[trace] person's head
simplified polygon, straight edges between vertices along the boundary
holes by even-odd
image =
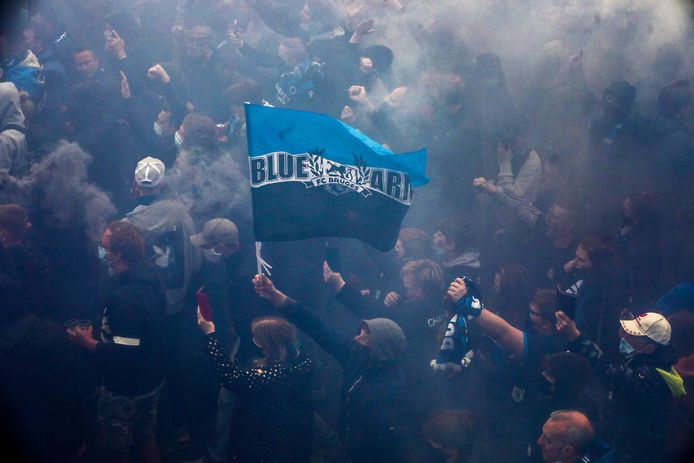
[[[393,53],[391,49],[383,45],[373,45],[368,47],[362,52],[362,56],[360,58],[359,69],[361,73],[368,74],[374,72],[381,75],[387,72],[391,67],[393,60]]]
[[[397,323],[387,318],[374,318],[376,319],[364,320],[360,323],[358,335],[354,337],[355,345],[359,348],[356,353],[361,357],[357,360],[368,368],[378,368],[399,363],[402,359],[403,354],[405,353],[406,339],[405,334]]]
[[[657,100],[658,110],[661,115],[670,118],[683,120],[688,114],[692,103],[691,88],[688,80],[680,80],[669,85],[662,89]]]
[[[437,299],[441,297],[444,283],[443,278],[443,272],[440,266],[431,260],[428,259],[412,260],[402,267],[400,274],[404,291],[404,296],[407,301],[417,301],[433,299]]]
[[[225,98],[230,111],[244,118],[245,116],[243,109],[244,103],[260,103],[262,100],[262,92],[258,83],[253,80],[247,79],[243,79],[229,86],[224,93]]]
[[[537,443],[541,449],[543,461],[547,463],[573,463],[579,461],[589,447],[594,437],[594,430],[590,421],[583,413],[573,410],[559,410],[551,413],[549,419],[544,423],[541,436],[537,439]]]
[[[630,195],[625,198],[622,204],[622,216],[625,224],[644,225],[656,223],[658,220],[659,212],[655,192],[647,191]]]
[[[637,355],[647,355],[656,353],[666,347],[670,344],[672,329],[670,323],[663,315],[653,312],[644,313],[632,318],[620,320],[620,352],[627,357],[631,357]]]
[[[102,87],[95,80],[84,80],[75,85],[70,91],[66,103],[70,121],[74,129],[78,131],[96,122],[101,121],[105,114],[107,114],[111,108],[107,106],[105,102],[106,98]]]
[[[235,224],[230,220],[223,218],[215,218],[205,223],[201,232],[190,237],[191,243],[202,248],[205,256],[210,261],[216,263],[221,261],[236,253],[240,249],[239,238],[239,233]]]
[[[545,336],[549,336],[555,332],[555,313],[557,310],[557,297],[556,290],[552,289],[538,289],[535,293],[529,306],[529,316],[533,329],[538,335]]]
[[[608,86],[603,92],[602,103],[603,114],[610,120],[615,122],[623,120],[630,114],[636,97],[636,90],[632,85],[625,81],[617,81]]]
[[[463,252],[466,247],[470,244],[472,240],[470,231],[468,227],[454,218],[450,217],[443,220],[437,224],[435,232],[433,236],[433,244],[436,251],[444,253],[447,257],[453,257]]]
[[[108,265],[110,274],[118,274],[141,265],[144,261],[144,239],[140,231],[133,225],[127,222],[121,221],[116,221],[107,226],[101,238],[100,249],[100,258]]]
[[[544,360],[542,375],[553,387],[554,391],[573,391],[578,392],[584,387],[591,378],[592,374],[592,369],[588,361],[584,356],[570,352],[561,352],[548,355]]]
[[[30,21],[23,32],[24,37],[27,48],[31,50],[35,54],[43,52],[51,42],[53,34],[53,28],[48,24],[44,22],[38,22]]]
[[[197,25],[184,31],[183,43],[184,43],[186,57],[193,61],[203,61],[209,58],[212,53],[214,38],[214,33],[210,27],[201,25]]]
[[[587,275],[601,273],[608,274],[616,263],[617,257],[613,242],[609,237],[589,236],[581,240],[576,250],[574,270]]]
[[[27,214],[24,208],[15,204],[8,204],[4,205],[0,205],[0,244],[6,248],[17,246],[22,244],[26,232],[31,225],[28,220]]]
[[[313,32],[319,32],[332,27],[337,24],[336,11],[332,2],[325,0],[307,0],[298,15],[302,29],[310,30]]]
[[[73,61],[76,69],[79,75],[82,79],[88,79],[94,76],[101,67],[99,59],[94,51],[90,49],[84,48],[76,51],[73,55]]]
[[[297,329],[293,324],[282,318],[276,317],[263,317],[254,319],[251,324],[252,339],[255,345],[261,350],[264,357],[262,361],[263,364],[276,363],[283,363],[296,357],[298,353],[297,344]]]
[[[181,139],[181,147],[187,150],[198,151],[204,153],[215,153],[219,146],[219,140],[216,125],[212,119],[205,115],[197,113],[190,113],[185,116],[181,125],[177,131]]]
[[[160,194],[163,185],[165,172],[165,165],[161,160],[151,157],[146,157],[139,161],[134,171],[135,192],[139,197],[146,196],[151,196]]]
[[[298,37],[289,37],[280,41],[278,48],[278,55],[286,66],[294,66],[304,61],[307,56],[307,50],[304,41]]]
[[[476,421],[473,414],[466,410],[447,409],[432,413],[423,425],[422,430],[424,436],[431,447],[439,451],[447,458],[464,458],[470,451],[476,435]]]
[[[546,235],[550,240],[561,240],[564,236],[571,240],[575,234],[577,225],[576,212],[576,206],[569,201],[562,198],[554,201],[545,217]]]
[[[432,239],[430,235],[421,229],[415,228],[402,228],[400,232],[394,249],[399,259],[404,260],[423,259],[429,257],[431,253],[431,243]]]

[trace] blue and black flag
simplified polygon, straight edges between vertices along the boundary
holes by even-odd
[[[426,150],[397,155],[344,123],[322,114],[246,104],[246,118],[254,219],[254,232],[256,241],[284,241],[333,236],[357,238],[381,250],[391,250],[397,239],[401,223],[413,199],[413,188],[426,184]]]

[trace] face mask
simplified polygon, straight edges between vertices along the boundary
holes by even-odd
[[[106,256],[106,250],[103,246],[99,245],[98,248],[98,256],[101,261],[105,263],[107,263]]]
[[[574,276],[580,279],[583,279],[587,277],[588,276],[588,272],[584,269],[582,268],[573,268],[572,272]]]
[[[223,254],[218,252],[213,248],[209,248],[211,249],[205,249],[204,252],[205,258],[207,258],[210,262],[217,263],[221,262],[223,257]]]
[[[628,358],[629,358],[634,356],[636,352],[634,348],[626,341],[623,337],[620,341],[619,348],[620,353],[624,356]]]
[[[440,257],[444,257],[446,253],[446,251],[444,248],[435,246],[433,249],[434,253],[435,256]]]
[[[177,150],[180,150],[182,146],[183,141],[183,137],[180,133],[179,131],[176,131],[174,136],[174,140]]]

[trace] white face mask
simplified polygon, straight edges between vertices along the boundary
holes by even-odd
[[[181,135],[179,131],[176,131],[174,137],[174,141],[177,149],[180,150],[182,146],[183,140],[184,140],[182,135]]]
[[[205,258],[209,260],[210,262],[214,263],[218,263],[222,261],[223,255],[223,254],[218,252],[213,248],[209,248],[211,249],[205,249],[204,252]]]

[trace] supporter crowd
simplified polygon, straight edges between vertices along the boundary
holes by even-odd
[[[462,42],[452,24],[411,19],[423,4],[414,0],[131,0],[11,1],[0,20],[0,415],[3,451],[12,462],[548,462],[687,462],[694,434],[694,403],[686,392],[694,378],[694,144],[690,71],[680,43],[662,45],[653,54],[651,79],[632,81],[628,71],[604,88],[594,88],[583,64],[597,50],[575,48],[570,30],[535,51],[536,75],[522,85],[504,72],[506,50],[475,49]],[[273,270],[259,273],[251,214],[244,105],[248,103],[324,113],[347,123],[398,153],[427,147],[429,184],[418,189],[392,252],[380,252],[356,240],[331,237],[292,242],[263,243],[262,254]],[[418,45],[393,40],[401,29]]]

